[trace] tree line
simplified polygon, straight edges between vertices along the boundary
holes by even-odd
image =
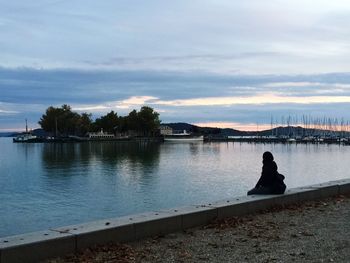
[[[134,109],[126,116],[118,116],[117,112],[112,111],[94,120],[92,118],[92,114],[84,112],[80,114],[73,111],[69,105],[65,104],[58,108],[52,106],[48,107],[40,119],[39,123],[42,129],[56,136],[64,136],[73,135],[84,136],[89,132],[96,132],[102,129],[104,132],[125,134],[131,131],[136,135],[149,136],[156,134],[160,124],[159,114],[150,107],[144,106],[138,111]]]

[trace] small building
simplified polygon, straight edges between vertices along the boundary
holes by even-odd
[[[108,139],[113,138],[116,136],[113,134],[103,132],[103,130],[102,128],[100,132],[89,132],[88,135],[90,139]]]
[[[159,129],[160,131],[160,135],[172,135],[173,133],[173,129],[171,127],[164,125],[160,125]]]

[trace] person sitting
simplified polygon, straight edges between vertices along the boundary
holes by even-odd
[[[277,169],[277,165],[274,160],[272,153],[267,151],[263,155],[263,164],[261,176],[256,185],[256,186],[246,194],[251,195],[257,194],[256,195],[262,194],[260,195],[271,194],[282,194],[285,192],[286,186],[283,181],[285,177],[281,174],[278,173]]]

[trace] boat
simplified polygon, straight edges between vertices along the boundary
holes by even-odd
[[[13,137],[13,142],[37,142],[38,140],[37,136],[33,135],[29,133],[23,133],[25,134],[20,134],[14,138]]]
[[[13,142],[17,143],[18,142],[38,142],[39,138],[38,137],[34,135],[29,132],[28,131],[27,118],[26,121],[26,129],[25,133],[22,133],[18,135],[14,138],[13,137]]]
[[[187,133],[185,129],[183,132],[184,133],[180,133],[168,135],[164,135],[164,141],[173,142],[189,142],[202,141],[204,140],[204,136],[202,135],[194,135],[190,133]]]

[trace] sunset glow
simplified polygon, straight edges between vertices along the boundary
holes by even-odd
[[[265,94],[257,96],[237,97],[216,97],[198,98],[179,100],[160,100],[159,98],[151,96],[143,96],[131,97],[125,100],[112,102],[108,102],[102,105],[89,105],[91,106],[83,105],[81,106],[77,105],[73,107],[74,110],[83,111],[93,111],[99,112],[107,110],[126,109],[130,109],[146,105],[181,107],[204,106],[219,106],[242,105],[252,105],[275,104],[284,104],[288,103],[293,104],[317,104],[340,103],[350,103],[350,96],[311,96],[305,97],[287,96],[283,96],[271,94]]]
[[[194,123],[194,125],[196,125],[200,127],[204,127],[221,128],[229,128],[242,131],[257,131],[266,130],[271,128],[271,126],[267,124],[260,124],[249,123],[245,124],[243,123],[227,122],[207,122],[205,123]]]

